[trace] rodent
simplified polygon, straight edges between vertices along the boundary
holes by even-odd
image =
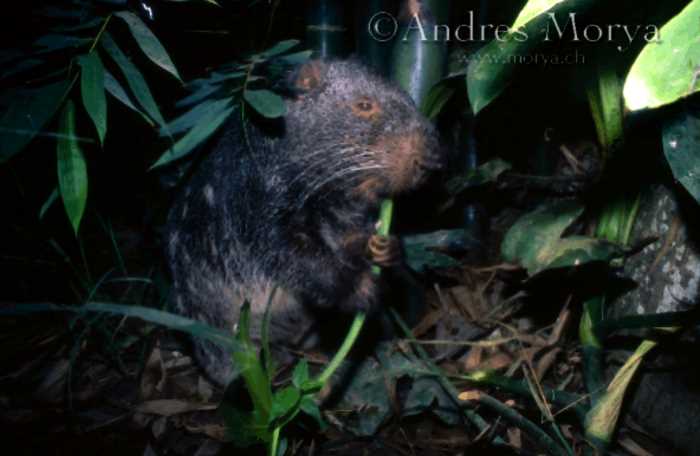
[[[366,69],[360,62],[311,60],[294,71],[289,79],[295,95],[287,101],[287,112],[282,121],[272,125],[234,119],[172,205],[166,226],[166,257],[173,277],[172,306],[181,314],[225,330],[234,331],[242,304],[247,300],[251,306],[251,333],[256,340],[260,337],[261,322],[272,290],[270,342],[288,347],[306,343],[321,311],[351,312],[371,309],[377,304],[380,279],[370,271],[373,264],[392,266],[401,257],[397,238],[374,235],[381,200],[414,189],[424,182],[429,173],[443,166],[442,148],[433,125],[419,113],[408,94]],[[195,357],[210,379],[224,386],[233,375],[231,355],[208,341],[194,339]]]

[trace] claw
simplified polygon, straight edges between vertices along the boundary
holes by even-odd
[[[403,257],[400,243],[397,237],[393,236],[383,236],[376,234],[371,236],[368,243],[369,250],[372,262],[381,267],[391,267],[396,266],[402,262]]]

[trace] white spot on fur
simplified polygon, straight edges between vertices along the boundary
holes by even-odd
[[[172,257],[174,257],[177,251],[178,242],[179,240],[179,236],[178,232],[175,231],[171,233],[168,246],[170,255]]]
[[[204,196],[206,201],[209,206],[213,207],[214,205],[214,193],[213,189],[210,185],[206,185],[203,190]]]

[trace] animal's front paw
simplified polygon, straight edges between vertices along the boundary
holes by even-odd
[[[384,236],[375,234],[370,237],[368,244],[371,260],[375,264],[381,267],[394,267],[399,265],[403,260],[403,254],[401,244],[399,240],[396,236]]]

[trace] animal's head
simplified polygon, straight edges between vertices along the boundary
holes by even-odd
[[[293,84],[298,94],[295,100],[289,103],[286,130],[288,140],[296,143],[290,149],[297,151],[300,159],[311,167],[324,167],[323,175],[329,181],[342,180],[368,196],[395,195],[415,188],[424,181],[429,172],[441,168],[444,158],[433,125],[419,113],[410,97],[403,91],[354,61],[329,61],[313,60],[300,67],[294,75]]]

